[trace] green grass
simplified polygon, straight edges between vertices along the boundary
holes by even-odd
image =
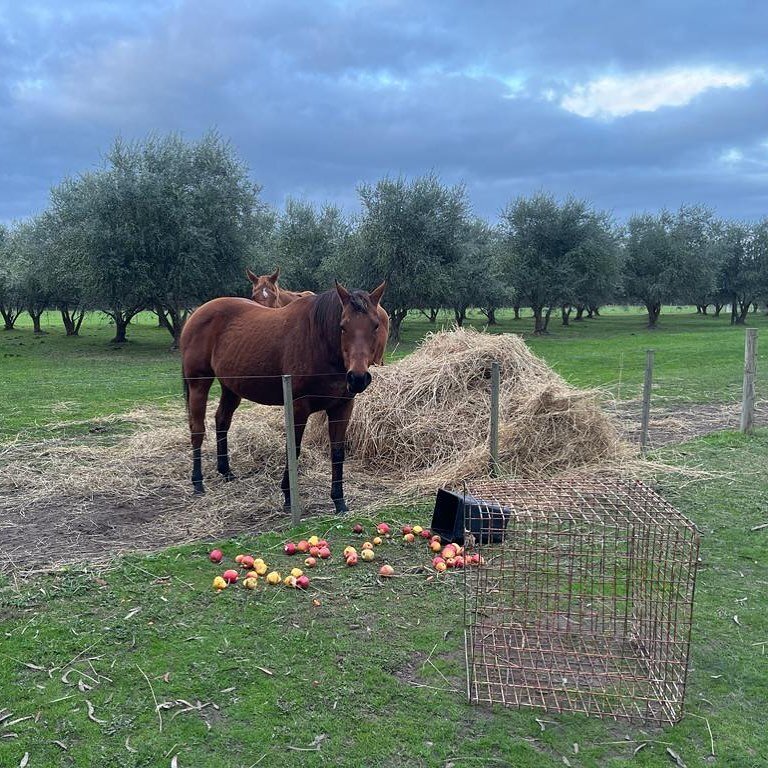
[[[156,404],[181,398],[179,354],[170,351],[170,337],[149,313],[138,317],[129,328],[129,342],[121,346],[108,343],[114,331],[102,314],[89,315],[79,338],[65,338],[58,316],[50,312],[44,319],[45,334],[35,338],[27,318],[22,318],[16,331],[0,333],[0,367],[4,397],[0,401],[0,439],[12,437],[21,432],[38,437],[63,433],[63,429],[50,426],[122,412],[136,405]],[[647,347],[656,349],[655,396],[701,402],[735,401],[739,399],[743,364],[744,328],[730,326],[725,315],[720,318],[697,316],[688,309],[666,311],[657,330],[649,331],[639,309],[606,308],[603,317],[563,328],[553,316],[550,336],[534,338],[530,316],[515,322],[508,311],[500,313],[500,325],[489,328],[493,332],[522,332],[532,349],[575,385],[608,387],[622,398],[637,397],[642,381]],[[390,360],[409,353],[427,332],[452,323],[446,312],[435,326],[416,313],[406,319],[401,343],[390,348]],[[768,344],[759,345],[758,396],[768,380]],[[767,330],[768,317],[750,314],[750,324]],[[484,317],[474,314],[469,321],[472,326],[483,327]],[[88,424],[66,428],[67,434],[87,430]]]
[[[348,570],[333,561],[312,572],[314,584],[308,592],[262,587],[252,594],[236,586],[216,596],[209,587],[216,568],[206,560],[207,545],[181,547],[148,557],[126,557],[109,571],[78,569],[0,585],[0,706],[28,720],[0,727],[0,736],[12,731],[18,738],[0,739],[0,765],[17,766],[27,751],[31,766],[166,766],[178,754],[178,766],[438,766],[453,765],[562,766],[565,755],[573,766],[669,766],[668,745],[692,768],[712,765],[706,717],[712,729],[718,766],[755,767],[768,764],[768,733],[765,729],[768,673],[764,651],[768,635],[768,530],[749,532],[768,517],[764,491],[768,483],[768,431],[750,438],[726,432],[685,445],[682,458],[716,474],[704,482],[684,485],[670,475],[661,490],[702,529],[701,567],[697,587],[687,716],[679,725],[658,730],[582,717],[473,707],[464,702],[461,592],[455,576],[427,581],[423,573],[379,585],[369,564]],[[314,520],[288,533],[218,542],[230,557],[239,551],[257,552],[284,571],[290,560],[281,553],[281,539],[328,531],[335,555],[354,537],[334,519]],[[208,705],[200,711],[162,710],[162,732],[145,672],[159,703],[183,699]],[[420,550],[396,542],[384,550],[396,564],[427,562]],[[382,511],[390,522],[427,520],[426,507]],[[90,721],[86,701],[90,701],[100,722]],[[78,678],[93,689],[77,690]],[[739,482],[719,474],[732,471]],[[543,733],[535,717],[546,720]],[[647,744],[633,759],[634,748]]]

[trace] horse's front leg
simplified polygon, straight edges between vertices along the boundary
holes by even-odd
[[[343,482],[343,469],[345,454],[345,440],[347,428],[353,409],[354,400],[351,398],[342,405],[327,411],[330,448],[331,452],[332,472],[331,498],[335,505],[337,514],[344,514],[349,511],[344,499]]]
[[[302,438],[304,433],[309,415],[309,410],[304,400],[294,401],[294,431],[297,462],[299,456]],[[286,449],[286,462],[281,485],[281,489],[284,495],[284,507],[286,512],[290,512],[291,501],[287,453]]]

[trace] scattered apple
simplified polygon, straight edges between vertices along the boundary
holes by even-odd
[[[424,529],[420,531],[420,536],[426,539],[431,538],[431,531],[428,529]]]
[[[378,546],[382,544],[383,542],[382,538],[378,536],[377,536],[373,538],[372,542],[374,546]]]
[[[445,559],[445,562],[448,568],[453,568],[455,565],[455,558],[451,557]]]
[[[233,583],[237,582],[238,578],[238,572],[233,569],[227,569],[222,575],[223,579],[228,583]]]
[[[291,576],[295,578],[297,578],[303,575],[303,571],[301,569],[297,568],[293,568],[291,571]]]
[[[317,563],[317,561],[315,557],[310,556],[304,560],[305,567],[310,568],[316,567]]]
[[[314,546],[318,546],[319,542],[320,541],[318,536],[314,535],[312,535],[308,540],[308,545],[309,543],[310,547]]]
[[[362,544],[361,550],[369,550],[373,549],[373,543],[368,541],[367,541]]]
[[[440,562],[435,565],[435,569],[439,572],[443,572],[447,570],[447,566],[446,562],[442,561],[443,562]]]
[[[371,561],[375,559],[375,553],[373,549],[365,549],[361,551],[361,556],[364,561]]]
[[[295,588],[296,581],[295,577],[288,575],[283,580],[283,585],[288,587]]]
[[[393,567],[389,564],[385,564],[380,567],[379,574],[381,577],[388,578],[394,576],[395,571]]]
[[[443,548],[442,554],[445,559],[446,559],[455,557],[457,553],[456,548],[452,545],[448,545]]]
[[[377,531],[380,535],[385,536],[390,533],[390,526],[386,523],[382,522],[377,525]]]
[[[214,563],[219,563],[223,559],[223,555],[222,551],[218,549],[215,549],[210,552],[209,557],[210,561]]]
[[[254,564],[254,558],[249,555],[244,555],[240,563],[241,567],[247,570],[252,568]]]
[[[268,570],[268,566],[263,560],[259,559],[254,563],[254,569],[259,576],[262,576],[266,574]]]
[[[290,541],[285,544],[284,549],[285,554],[290,556],[294,555],[297,551],[297,547],[295,543]]]
[[[441,542],[437,541],[431,541],[430,543],[430,547],[431,551],[436,552],[440,552],[442,548]]]
[[[241,563],[244,556],[243,554],[239,554],[235,556],[235,562],[239,564]]]
[[[424,529],[419,525],[414,525],[412,529],[412,532],[417,536],[422,534]]]
[[[279,572],[275,571],[271,571],[266,577],[267,581],[270,585],[278,585],[281,581],[281,576]]]
[[[298,551],[302,553],[307,553],[310,547],[309,541],[304,540],[300,540],[296,546]]]
[[[227,581],[221,576],[216,576],[213,580],[213,588],[218,591],[227,588]]]
[[[318,557],[319,555],[320,550],[319,546],[311,546],[309,550],[309,554],[314,557]]]
[[[408,543],[413,543],[415,540],[415,536],[412,532],[408,532],[403,536],[403,540]]]
[[[438,563],[445,563],[445,561],[442,557],[438,555],[433,558],[432,562],[433,566],[437,566]]]
[[[331,552],[329,548],[327,546],[325,547],[320,548],[319,553],[319,557],[322,559],[327,559],[331,556]]]
[[[247,572],[244,578],[248,579],[249,578],[259,579],[258,578],[258,573],[254,570],[252,570]]]
[[[357,554],[357,550],[353,547],[352,546],[348,546],[344,548],[343,552],[343,556],[346,557],[352,554],[356,555]]]
[[[328,542],[324,539],[320,539],[317,545],[319,549],[320,548],[326,547],[330,548]]]
[[[440,543],[442,542],[441,538],[439,534],[435,534],[433,535],[432,535],[430,540],[432,541],[436,541]]]
[[[413,526],[406,524],[401,527],[401,531],[404,536],[413,532]]]
[[[454,559],[454,567],[459,568],[463,568],[465,565],[465,561],[463,556],[459,555]]]
[[[361,534],[364,532],[364,528],[360,523],[356,523],[352,528],[352,532],[356,534]]]
[[[357,554],[351,554],[346,557],[346,562],[347,566],[354,566],[358,564],[358,558]]]
[[[247,589],[252,590],[257,587],[257,578],[249,577],[244,579],[243,586]]]
[[[309,578],[305,574],[296,579],[296,587],[300,589],[305,589],[309,586],[310,582]]]

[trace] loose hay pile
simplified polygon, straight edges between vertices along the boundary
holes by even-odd
[[[215,471],[215,434],[211,418],[216,405],[211,401],[203,462],[208,492],[203,498],[192,497],[190,481],[191,461],[188,430],[182,409],[145,409],[91,422],[91,436],[0,445],[0,567],[31,559],[38,565],[138,549],[153,549],[174,543],[240,531],[270,528],[282,521],[280,483],[284,458],[282,409],[244,404],[234,418],[229,445],[236,482],[226,484]],[[490,365],[495,359],[501,366],[500,460],[516,476],[537,477],[619,462],[629,454],[612,420],[600,410],[593,394],[570,387],[515,336],[457,330],[432,334],[409,358],[373,371],[374,383],[357,401],[349,432],[350,448],[346,488],[351,510],[359,512],[393,499],[403,500],[403,492],[432,492],[436,486],[484,476],[489,466]],[[331,511],[329,462],[324,418],[313,416],[300,459],[300,491],[309,511]],[[125,437],[113,431],[127,424],[135,431]]]
[[[369,470],[403,477],[406,489],[426,490],[484,476],[489,468],[490,375],[492,362],[499,361],[501,372],[499,450],[501,464],[515,476],[542,477],[627,457],[629,448],[621,441],[615,422],[600,409],[594,393],[572,388],[543,361],[534,355],[519,336],[509,334],[495,335],[459,329],[429,335],[415,352],[399,362],[374,371],[374,384],[357,400],[349,435],[352,454]],[[318,440],[319,430],[315,429],[313,439]]]

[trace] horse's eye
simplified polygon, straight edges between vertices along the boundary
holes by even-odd
[[[373,328],[374,332],[379,330],[380,325],[377,323],[376,323]]]

